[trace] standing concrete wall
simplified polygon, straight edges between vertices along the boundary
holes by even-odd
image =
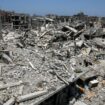
[[[0,17],[0,41],[2,39],[2,35],[1,31],[2,27],[1,16]]]

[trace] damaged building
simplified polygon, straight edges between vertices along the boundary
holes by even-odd
[[[31,20],[28,15],[13,13],[9,14],[9,20],[3,20],[3,16],[1,19],[0,28],[2,39],[0,39],[0,104],[3,105],[104,105],[105,103],[105,45],[105,31],[104,22],[103,18],[96,17],[92,17],[82,14],[71,16],[41,16],[31,17]],[[3,26],[4,22],[12,23],[12,27],[14,31],[7,27],[5,29]]]
[[[17,13],[11,15],[11,19],[13,26],[14,29],[20,29],[18,28],[23,29],[28,29],[30,26],[29,27],[31,20],[29,15],[21,14],[15,14]]]
[[[7,27],[11,29],[28,29],[30,27],[31,19],[29,15],[27,14],[21,14],[13,12],[0,10],[1,21],[2,23],[2,27]]]

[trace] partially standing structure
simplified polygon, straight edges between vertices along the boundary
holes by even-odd
[[[24,14],[20,14],[14,13],[16,14],[12,14],[11,19],[13,26],[14,29],[25,29],[29,28],[29,26],[30,20],[29,15]]]
[[[1,14],[0,16],[0,41],[2,39],[2,35],[1,31],[2,27],[1,18]]]
[[[29,15],[28,14],[24,14],[12,12],[8,11],[0,10],[1,19],[2,25],[3,28],[7,28],[5,27],[12,29],[25,29],[29,28],[30,22],[31,24],[31,19]]]

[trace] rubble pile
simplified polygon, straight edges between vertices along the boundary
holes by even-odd
[[[59,23],[55,24],[53,23],[47,24],[46,22],[45,26],[40,26],[38,30],[32,29],[23,31],[17,30],[19,31],[11,31],[6,29],[1,31],[3,39],[0,42],[0,105],[34,105],[39,104],[45,99],[65,86],[69,86],[71,83],[75,83],[75,85],[78,90],[78,92],[74,98],[70,102],[74,102],[70,105],[99,105],[99,104],[104,105],[105,103],[105,94],[104,96],[105,88],[105,54],[104,50],[105,40],[105,28],[100,25],[99,22],[91,22],[92,26],[88,23],[87,25],[86,21],[74,20],[76,21],[70,21],[67,23]],[[55,20],[47,18],[46,19],[52,22]]]

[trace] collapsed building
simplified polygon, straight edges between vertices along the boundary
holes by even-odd
[[[102,18],[95,17],[91,17],[81,14],[73,16],[68,17],[62,16],[56,16],[50,17],[46,16],[42,17],[33,17],[31,18],[31,28],[27,29],[26,25],[30,25],[29,23],[23,21],[27,21],[26,16],[23,20],[24,15],[15,14],[11,14],[10,18],[13,24],[13,28],[19,30],[11,30],[7,28],[0,28],[2,39],[0,39],[0,104],[3,105],[104,105],[105,103],[105,50],[104,52],[105,44],[105,29],[104,24]],[[20,26],[22,23],[26,24],[22,26],[27,30],[22,30],[21,30]]]

